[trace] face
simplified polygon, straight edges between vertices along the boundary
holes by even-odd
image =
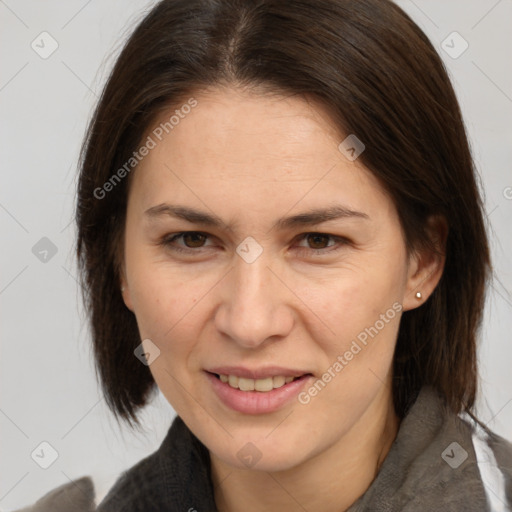
[[[160,390],[189,427],[217,458],[232,466],[244,467],[246,457],[258,457],[258,470],[283,470],[296,466],[343,440],[351,431],[370,423],[375,413],[390,404],[390,371],[401,311],[416,307],[414,293],[421,277],[418,260],[408,256],[397,212],[382,186],[358,160],[350,161],[337,147],[347,136],[339,133],[322,105],[303,99],[218,89],[193,96],[197,102],[169,131],[147,132],[157,142],[133,172],[127,207],[123,280],[125,305],[134,312],[146,350],[155,357],[149,367]],[[160,118],[152,129],[171,118],[175,107]]]

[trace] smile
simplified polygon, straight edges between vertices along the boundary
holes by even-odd
[[[228,383],[233,388],[239,389],[243,391],[249,391],[268,392],[274,389],[276,389],[301,377],[293,377],[277,376],[260,379],[255,379],[239,377],[234,375],[227,375],[221,374],[217,377],[224,383]]]
[[[260,378],[243,377],[229,373],[215,373],[207,371],[205,373],[212,389],[220,402],[230,409],[246,414],[264,414],[276,411],[293,401],[304,388],[307,382],[314,377],[311,373],[303,374],[298,376],[288,375],[277,375]]]

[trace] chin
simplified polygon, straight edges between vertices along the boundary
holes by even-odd
[[[238,436],[230,441],[228,445],[219,446],[217,451],[214,445],[210,450],[214,452],[216,456],[230,466],[238,469],[271,472],[275,472],[286,471],[302,463],[308,456],[306,447],[300,442],[295,440],[289,436],[277,437],[274,440],[264,439],[268,432],[257,439],[251,436]]]
[[[248,460],[247,462],[243,462],[236,456],[229,454],[229,458],[224,460],[225,463],[235,468],[243,470],[247,470],[267,472],[273,473],[287,471],[299,465],[302,461],[300,454],[294,453],[292,457],[292,453],[274,453],[265,455],[265,450],[263,450],[260,458],[252,463]]]

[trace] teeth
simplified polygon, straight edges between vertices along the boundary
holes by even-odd
[[[243,391],[253,391],[255,388],[255,380],[246,378],[238,378],[238,388]]]
[[[273,382],[273,377],[267,377],[269,378],[255,380],[254,383],[254,388],[256,391],[265,392],[270,391],[275,388],[274,387]]]
[[[282,376],[276,376],[274,377],[273,378],[273,387],[276,388],[280,387],[284,385],[286,381],[286,378]]]
[[[262,379],[254,379],[238,377],[233,375],[223,375],[219,375],[220,379],[223,383],[228,383],[231,387],[239,389],[243,391],[252,391],[267,392],[280,387],[291,382],[298,377],[291,377],[279,376],[269,377]]]

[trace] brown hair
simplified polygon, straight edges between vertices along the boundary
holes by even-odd
[[[149,369],[132,354],[141,342],[134,314],[125,307],[119,288],[129,178],[116,182],[104,199],[97,192],[130,158],[157,114],[191,93],[210,86],[233,85],[310,96],[326,104],[341,133],[354,134],[367,146],[360,159],[387,189],[399,214],[409,249],[429,242],[425,221],[432,213],[444,216],[448,224],[445,270],[440,282],[426,304],[403,314],[394,359],[394,402],[398,416],[403,416],[423,385],[430,384],[442,394],[455,412],[472,409],[477,387],[476,338],[481,319],[490,262],[481,198],[460,108],[443,63],[425,34],[403,11],[389,0],[163,0],[150,11],[128,39],[111,73],[89,127],[82,151],[76,214],[78,228],[77,253],[85,305],[90,318],[97,371],[109,406],[117,417],[138,424],[136,411],[145,404],[156,386]]]

